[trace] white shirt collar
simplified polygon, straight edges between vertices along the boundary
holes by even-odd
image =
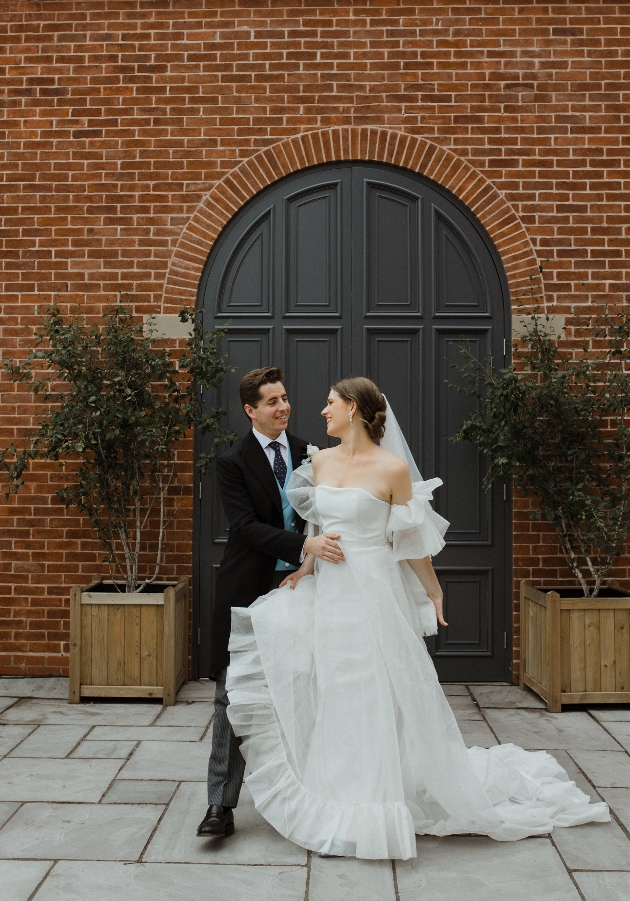
[[[266,449],[271,441],[274,440],[259,432],[256,428],[252,427],[253,433],[261,445],[263,449]],[[281,446],[288,450],[288,444],[286,436],[286,431],[282,431],[278,438],[276,439]]]

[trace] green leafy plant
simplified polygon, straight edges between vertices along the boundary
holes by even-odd
[[[55,492],[61,502],[85,515],[106,550],[112,579],[122,578],[127,592],[140,591],[157,579],[162,560],[166,528],[178,510],[183,488],[177,485],[176,452],[179,442],[193,426],[213,436],[213,447],[235,437],[221,426],[222,409],[205,409],[201,391],[218,387],[229,370],[219,349],[224,328],[205,333],[199,313],[182,309],[179,319],[190,324],[191,331],[184,350],[175,351],[161,343],[151,317],[145,327],[120,300],[118,304],[103,314],[99,322],[90,322],[79,310],[65,317],[56,301],[39,311],[40,321],[25,343],[30,349],[25,361],[4,360],[5,370],[12,381],[22,383],[44,404],[35,429],[22,443],[15,442],[0,451],[0,468],[8,474],[7,497],[23,486],[25,473],[33,460],[46,460],[62,464],[69,483]],[[142,578],[138,572],[142,552],[151,552],[149,571]],[[202,472],[208,472],[215,456],[212,452],[198,461]],[[157,541],[149,541],[149,531],[157,532]]]
[[[597,597],[604,578],[627,544],[630,531],[630,374],[625,370],[629,360],[630,298],[615,308],[593,303],[573,311],[573,336],[568,338],[566,327],[556,336],[536,296],[532,314],[521,313],[524,334],[514,344],[516,364],[499,370],[492,359],[479,363],[463,343],[459,346],[467,361],[456,368],[463,376],[463,385],[450,386],[479,402],[477,411],[465,420],[454,439],[475,443],[490,461],[484,484],[487,490],[494,479],[511,480],[525,494],[537,498],[537,509],[530,514],[535,519],[545,518],[555,528],[571,571],[579,581],[585,597]]]

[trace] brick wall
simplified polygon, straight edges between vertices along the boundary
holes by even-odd
[[[3,185],[1,350],[15,356],[24,325],[32,321],[39,294],[61,289],[64,299],[97,314],[119,287],[133,295],[137,313],[172,312],[191,297],[213,234],[244,196],[296,165],[349,155],[400,162],[448,184],[483,220],[502,254],[515,295],[538,259],[546,260],[545,288],[561,314],[589,293],[616,301],[627,278],[629,219],[624,163],[628,159],[630,32],[626,3],[515,4],[500,2],[450,4],[432,0],[414,5],[391,2],[288,3],[283,0],[117,0],[17,2],[0,2]],[[0,672],[41,674],[67,672],[68,586],[102,569],[101,554],[84,520],[60,507],[52,495],[60,474],[39,466],[19,495],[0,507]],[[527,518],[527,502],[515,500],[515,578],[558,580],[569,576],[550,531]],[[1,382],[0,445],[28,430],[33,412],[23,391]],[[190,570],[192,526],[190,490],[168,542],[164,575]],[[182,477],[190,484],[191,446],[182,448]],[[614,575],[628,577],[627,561],[623,560]]]

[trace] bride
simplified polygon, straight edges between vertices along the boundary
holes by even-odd
[[[610,819],[606,803],[591,804],[552,757],[543,751],[528,752],[510,743],[486,749],[466,748],[422,638],[437,632],[437,621],[443,625],[442,592],[430,560],[443,546],[447,522],[433,511],[429,502],[440,479],[423,482],[389,405],[375,384],[365,378],[347,378],[333,385],[324,411],[328,434],[342,440],[338,447],[322,450],[293,473],[286,491],[291,503],[311,529],[338,535],[345,559],[339,563],[316,560],[312,555],[276,589],[246,608],[232,608],[231,661],[228,672],[229,718],[250,771],[246,781],[259,811],[279,833],[299,845],[325,855],[407,859],[416,856],[415,834],[477,833],[508,841],[548,832],[554,827]]]

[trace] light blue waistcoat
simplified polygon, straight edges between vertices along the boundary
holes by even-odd
[[[284,525],[284,529],[290,531],[298,533],[298,529],[296,519],[296,513],[290,504],[284,488],[279,483],[276,479],[280,493],[283,515]],[[275,567],[276,571],[283,571],[288,572],[293,571],[297,568],[289,563],[278,559]],[[287,485],[293,470],[292,458],[290,448],[288,448],[287,459],[287,472],[285,480],[285,486]]]

